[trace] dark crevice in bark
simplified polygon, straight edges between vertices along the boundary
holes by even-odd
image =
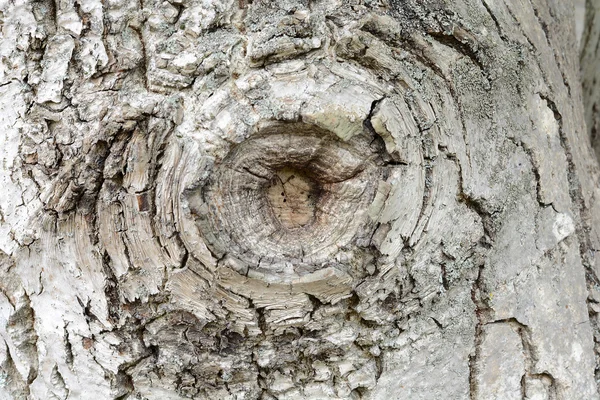
[[[489,207],[483,202],[477,199],[473,199],[462,190],[459,194],[459,198],[467,207],[475,212],[481,219],[484,232],[485,248],[489,248],[493,243],[496,231],[495,224],[495,218],[497,213],[488,211]]]
[[[481,0],[481,2],[483,6],[493,21],[495,25],[499,35],[503,40],[506,40],[506,36],[503,34],[502,29],[499,22],[497,17],[496,16],[492,11],[489,6],[487,2],[487,0]]]
[[[527,393],[527,381],[531,379],[546,379],[550,381],[550,384],[547,393],[549,400],[555,400],[557,397],[557,391],[555,379],[551,374],[546,372],[540,373],[534,372],[536,368],[535,364],[539,358],[531,335],[531,331],[528,326],[520,322],[515,318],[511,318],[504,320],[494,321],[494,323],[506,323],[513,327],[519,335],[521,339],[525,358],[525,373],[521,381],[522,389],[522,393]]]
[[[529,0],[529,2],[536,18],[538,21],[544,33],[545,38],[548,46],[551,50],[557,67],[560,72],[569,97],[572,96],[570,84],[569,83],[563,67],[560,61],[557,53],[557,49],[552,44],[552,35],[550,31],[550,28],[545,20],[540,16],[539,11],[534,5],[532,1]]]
[[[372,101],[370,109],[369,112],[367,116],[364,120],[363,122],[363,126],[373,137],[374,138],[380,138],[379,134],[374,129],[371,121],[376,110],[378,106],[386,97],[385,96],[383,97]]]
[[[424,164],[423,167],[425,171],[425,182],[420,211],[417,221],[421,221],[425,216],[426,211],[428,211],[427,206],[431,200],[432,189],[433,183],[433,171],[435,163],[433,163],[429,160],[424,160]],[[419,230],[419,224],[417,224],[412,232],[411,231],[410,237],[413,238],[418,228]],[[429,218],[429,216],[426,217]]]
[[[52,394],[57,398],[62,400],[66,400],[69,396],[70,391],[67,386],[62,375],[59,370],[57,365],[55,364],[51,374],[51,382],[55,390],[52,390]]]
[[[417,62],[425,66],[437,76],[445,83],[448,85],[450,91],[453,91],[451,84],[441,68],[437,65],[424,54],[424,52],[419,43],[411,42],[412,47],[407,47],[407,51],[411,53],[415,58]]]
[[[536,192],[536,199],[538,203],[541,207],[545,207],[553,205],[551,203],[544,203],[543,198],[541,184],[541,177],[536,161],[534,151],[531,147],[527,146],[524,142],[515,140],[514,138],[509,137],[508,139],[516,146],[521,149],[528,157],[532,172],[535,178]]]
[[[85,302],[85,305],[78,295],[76,298],[79,303],[79,304],[83,310],[83,314],[85,317],[86,321],[89,325],[93,322],[100,323],[100,321],[96,315],[91,311],[91,299],[88,299],[86,304]]]
[[[446,271],[447,268],[445,263],[441,263],[440,266],[441,266],[442,278],[442,284],[444,288],[446,291],[449,290],[450,287],[448,279],[447,270]]]
[[[471,400],[475,400],[479,399],[478,394],[479,389],[477,382],[477,377],[479,373],[478,365],[481,355],[481,348],[483,341],[483,327],[488,319],[489,309],[487,305],[483,302],[482,297],[483,271],[484,265],[480,265],[479,268],[477,278],[473,281],[471,291],[471,299],[475,307],[475,312],[477,320],[474,339],[473,350],[469,357],[469,394]]]
[[[148,63],[150,62],[147,54],[146,43],[144,39],[143,28],[138,28],[132,27],[130,28],[138,34],[142,49],[142,59],[139,65],[139,70],[144,84],[144,88],[150,92],[152,92],[149,86],[148,77]]]
[[[23,302],[20,307],[16,309],[8,319],[6,329],[12,339],[21,353],[21,358],[25,358],[25,362],[30,365],[27,377],[25,378],[28,384],[32,382],[37,378],[39,367],[38,355],[39,351],[38,344],[39,337],[35,328],[35,314],[34,310],[31,306],[29,295],[23,293],[21,300]]]
[[[58,22],[58,15],[59,9],[58,4],[58,0],[49,0],[49,4],[51,9],[51,12],[53,20],[55,26],[57,26]]]
[[[477,49],[470,44],[466,41],[462,41],[453,34],[449,34],[440,32],[429,32],[429,36],[445,46],[453,48],[454,50],[470,59],[481,71],[487,71],[484,65],[480,59]]]
[[[85,36],[90,30],[90,25],[89,23],[90,15],[82,10],[80,2],[86,0],[76,0],[78,1],[74,1],[73,6],[78,16],[82,23],[82,27],[81,36]]]
[[[65,349],[66,356],[66,360],[65,360],[68,366],[72,369],[73,367],[73,360],[74,362],[73,355],[72,346],[70,342],[70,337],[68,329],[68,323],[66,323],[64,327],[63,336],[64,345]]]
[[[108,320],[112,323],[117,323],[119,319],[121,296],[119,292],[119,285],[116,276],[114,275],[110,257],[106,251],[104,251],[102,259],[102,265],[105,276],[105,284],[104,288],[108,311]]]

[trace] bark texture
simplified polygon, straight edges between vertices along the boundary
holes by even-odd
[[[600,299],[598,167],[585,130],[572,5],[560,1],[476,0],[340,1],[122,0],[0,1],[3,38],[0,47],[1,195],[0,392],[6,399],[549,399],[597,399],[598,352]]]
[[[600,74],[598,66],[600,59],[600,4],[596,1],[590,0],[586,2],[586,16],[585,20],[581,46],[581,70],[585,111],[585,119],[588,133],[597,157],[600,157],[600,115],[599,111],[600,103],[600,84],[599,80]]]

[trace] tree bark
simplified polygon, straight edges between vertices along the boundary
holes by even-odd
[[[0,393],[7,399],[569,399],[597,399],[600,296],[598,167],[585,126],[572,5],[556,1],[427,0],[205,1],[42,0],[0,3],[3,33],[0,68],[1,180]]]
[[[581,73],[583,89],[583,95],[585,110],[585,119],[588,133],[597,158],[600,154],[600,138],[599,131],[600,125],[598,109],[600,105],[600,94],[598,78],[599,74],[597,66],[600,59],[600,54],[598,53],[600,42],[600,5],[594,1],[586,1],[586,16],[582,38],[581,49]]]

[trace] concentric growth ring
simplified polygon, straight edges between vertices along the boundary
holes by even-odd
[[[367,212],[375,194],[375,183],[381,171],[378,153],[371,145],[371,139],[361,135],[345,142],[326,131],[311,125],[286,123],[272,126],[235,147],[215,169],[205,184],[188,195],[194,197],[192,212],[208,246],[217,255],[229,254],[260,272],[290,278],[313,272],[336,255],[339,249],[351,244],[353,240],[373,230]]]

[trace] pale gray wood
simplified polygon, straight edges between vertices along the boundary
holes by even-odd
[[[582,36],[581,49],[581,70],[583,89],[583,96],[585,107],[585,116],[587,128],[594,149],[597,157],[600,153],[599,114],[598,110],[600,101],[599,97],[600,95],[598,78],[600,74],[598,64],[600,57],[598,50],[600,39],[600,5],[595,1],[588,1],[586,4],[586,17]]]
[[[233,1],[229,0],[55,1],[0,2],[3,35],[0,45],[0,183],[0,398],[14,399],[599,399],[597,384],[600,298],[596,249],[600,249],[597,164],[586,129],[583,103],[597,93],[581,91],[573,5],[567,2],[467,0],[452,1]]]

